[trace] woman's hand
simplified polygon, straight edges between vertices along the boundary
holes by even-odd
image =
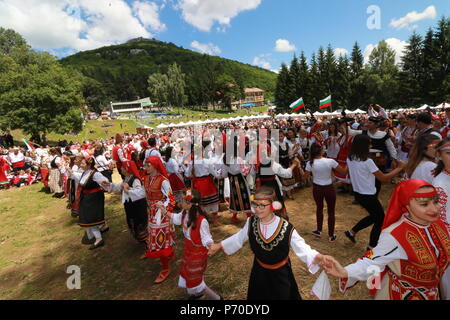
[[[348,273],[346,269],[334,258],[331,256],[324,256],[327,257],[322,260],[322,262],[321,267],[325,270],[327,274],[337,277],[342,278],[348,278]]]
[[[208,252],[208,256],[211,256],[217,253],[217,251],[219,251],[222,247],[221,243],[214,243],[210,245]]]
[[[111,185],[112,184],[108,181],[103,181],[102,180],[101,185],[107,187]]]

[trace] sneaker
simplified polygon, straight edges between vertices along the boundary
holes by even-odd
[[[313,235],[320,238],[321,237],[321,233],[323,232],[316,230],[315,230],[311,232],[312,234]]]
[[[89,249],[89,250],[93,250],[100,247],[104,246],[105,243],[103,239],[96,244],[94,243]]]
[[[95,237],[91,238],[93,239],[88,239],[87,235],[85,233],[81,241],[81,243],[86,245],[90,244],[94,244],[96,240],[95,241]]]
[[[356,240],[354,236],[352,235],[351,234],[349,231],[345,231],[344,233],[346,237],[352,241],[354,243],[356,243]]]
[[[337,238],[337,236],[335,233],[334,235],[329,237],[329,242],[335,242]]]

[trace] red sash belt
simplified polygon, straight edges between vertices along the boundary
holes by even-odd
[[[101,191],[103,190],[100,186],[99,188],[91,189],[83,189],[82,193],[85,194],[89,194]]]
[[[256,259],[256,260],[263,268],[271,270],[275,270],[280,268],[284,266],[289,260],[289,256],[288,256],[280,262],[272,265],[269,265],[262,262],[257,258]]]
[[[275,180],[275,176],[266,177],[262,176],[260,176],[260,180],[263,181],[271,181]]]
[[[17,168],[24,167],[25,163],[25,161],[20,161],[18,162],[12,163],[13,168]]]

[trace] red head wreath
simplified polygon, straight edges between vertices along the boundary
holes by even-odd
[[[162,162],[161,158],[158,156],[149,156],[145,161],[145,163],[149,163],[150,164],[162,175],[166,178],[168,178],[168,175],[165,166]]]

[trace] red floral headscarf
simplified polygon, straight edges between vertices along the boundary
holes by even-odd
[[[406,207],[409,203],[411,198],[431,198],[437,195],[435,188],[430,184],[423,180],[419,179],[413,179],[409,180],[406,180],[399,183],[392,193],[383,224],[382,229],[384,229],[388,227],[399,220],[404,213],[408,212]],[[425,186],[433,188],[433,191],[428,193],[415,193],[418,189]]]
[[[148,163],[152,165],[158,172],[166,178],[168,178],[167,170],[166,170],[165,166],[162,162],[161,158],[158,156],[149,156],[145,161],[145,163]]]

